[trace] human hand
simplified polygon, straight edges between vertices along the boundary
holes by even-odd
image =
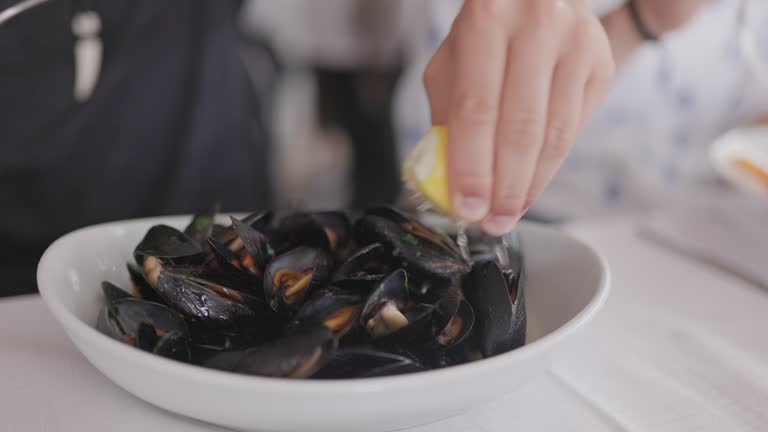
[[[480,222],[483,229],[491,235],[501,235],[510,231],[554,176],[582,127],[607,94],[613,79],[614,69],[610,46],[602,25],[592,13],[589,0],[466,0],[448,36],[426,68],[424,79],[431,107],[433,123],[448,126],[447,162],[449,186],[454,212],[467,221]]]

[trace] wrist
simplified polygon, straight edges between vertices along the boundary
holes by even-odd
[[[656,31],[654,25],[641,5],[641,2],[634,0],[628,0],[624,7],[631,22],[632,27],[644,41],[657,41],[660,36],[660,32]]]
[[[644,41],[642,37],[636,29],[629,11],[625,6],[622,6],[602,18],[601,22],[610,41],[615,62],[619,66],[623,64],[631,55],[637,49],[643,45]]]

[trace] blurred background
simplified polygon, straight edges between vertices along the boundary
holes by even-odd
[[[36,6],[0,26],[0,202],[0,276],[4,281],[0,296],[34,291],[34,268],[41,253],[56,237],[78,227],[114,219],[199,211],[216,200],[224,203],[224,211],[244,211],[258,208],[309,209],[364,206],[408,201],[401,191],[399,168],[401,161],[430,126],[429,108],[421,81],[422,70],[449,30],[462,0],[354,0],[136,1],[62,0],[36,1],[0,0],[0,12],[22,3]],[[768,110],[768,88],[765,74],[768,55],[768,1],[714,0],[688,24],[664,36],[662,43],[643,45],[621,69],[610,97],[588,125],[556,180],[527,216],[538,220],[559,221],[645,211],[695,199],[715,202],[733,194],[744,174],[730,174],[713,162],[712,142],[734,128],[757,122]],[[595,13],[602,16],[623,6],[623,0],[594,0]],[[767,197],[768,188],[756,187],[750,200]],[[242,61],[245,75],[231,62]]]

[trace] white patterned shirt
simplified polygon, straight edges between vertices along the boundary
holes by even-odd
[[[684,28],[668,35],[659,44],[646,44],[621,68],[614,87],[606,102],[590,121],[557,177],[531,211],[543,216],[555,218],[572,217],[651,208],[690,188],[698,188],[713,183],[717,177],[709,161],[709,145],[717,136],[732,128],[746,123],[758,115],[768,113],[768,87],[746,60],[739,37],[739,30],[746,24],[738,19],[740,0],[717,0]],[[462,1],[458,0],[432,0],[432,10],[422,40],[411,49],[415,64],[406,74],[397,102],[396,115],[401,154],[405,154],[430,126],[429,109],[421,83],[421,71],[431,55],[447,33]],[[750,32],[760,58],[768,65],[768,0],[753,0],[748,17]],[[596,14],[604,13],[622,2],[618,0],[605,0],[596,5]]]

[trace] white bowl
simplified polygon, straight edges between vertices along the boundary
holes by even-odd
[[[38,267],[38,285],[43,299],[78,348],[93,365],[111,380],[139,398],[164,409],[203,421],[236,429],[252,431],[386,431],[433,422],[456,415],[517,390],[523,382],[547,370],[553,356],[566,354],[569,346],[577,345],[579,339],[573,337],[595,314],[604,302],[608,292],[608,271],[604,260],[589,246],[563,233],[543,226],[523,223],[521,229],[528,278],[525,290],[529,323],[528,343],[523,347],[495,357],[460,366],[403,376],[339,381],[292,380],[247,376],[207,369],[162,358],[122,344],[93,329],[99,309],[104,303],[99,283],[105,279],[128,287],[125,264],[131,257],[132,250],[150,226],[161,222],[182,228],[189,217],[170,217],[111,223],[87,228],[69,234],[56,241],[45,253]]]

